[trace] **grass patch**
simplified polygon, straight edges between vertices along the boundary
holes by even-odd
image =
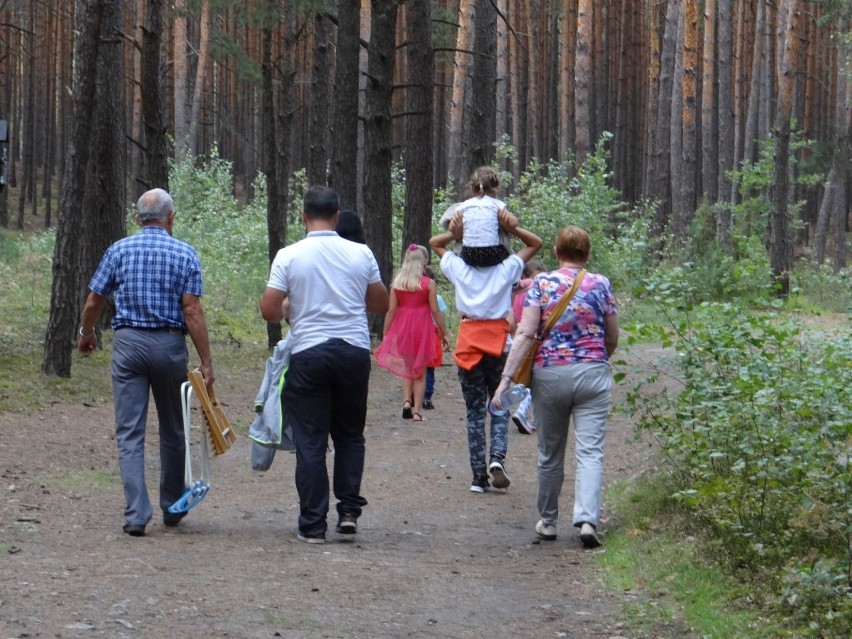
[[[79,491],[106,489],[111,489],[122,485],[119,473],[100,470],[81,470],[65,475],[52,477],[46,480],[46,484],[52,487],[61,487],[66,490]]]
[[[717,639],[764,639],[797,636],[792,629],[785,629],[750,606],[753,602],[750,586],[727,575],[707,554],[707,546],[694,519],[669,498],[673,490],[663,478],[653,478],[628,485],[621,483],[610,488],[607,493],[617,517],[617,527],[606,535],[606,552],[597,556],[607,587],[625,593],[625,622],[636,631],[651,632],[676,620],[682,618],[696,636]]]
[[[112,401],[111,381],[109,375],[109,355],[101,351],[97,352],[85,364],[76,359],[74,363],[75,375],[71,379],[46,376],[41,373],[41,351],[12,353],[0,358],[0,410],[29,414],[51,404],[66,402],[74,402],[89,405],[98,405]]]

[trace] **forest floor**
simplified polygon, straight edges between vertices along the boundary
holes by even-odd
[[[558,540],[540,543],[535,533],[536,437],[521,434],[510,424],[509,489],[480,495],[471,493],[463,405],[454,365],[438,368],[434,410],[426,411],[424,424],[401,420],[400,380],[374,366],[371,380],[363,493],[369,501],[354,538],[335,534],[331,525],[326,545],[308,545],[295,540],[298,500],[293,482],[294,456],[281,451],[266,474],[250,470],[247,430],[265,360],[259,356],[256,367],[218,368],[216,391],[239,435],[232,449],[211,461],[212,491],[177,528],[165,528],[156,514],[142,539],[121,533],[123,498],[117,470],[111,397],[78,403],[57,403],[33,414],[0,412],[0,637],[231,637],[236,638],[511,637],[636,639],[637,635],[621,622],[625,601],[638,593],[606,592],[595,559],[596,551],[583,550],[569,521],[573,496],[574,455],[568,456]],[[633,441],[633,427],[624,415],[614,414],[610,423],[605,461],[607,482],[633,479],[654,464],[654,449]],[[158,468],[155,414],[149,416],[146,475],[156,504]],[[676,620],[643,637],[691,637],[688,627]],[[75,383],[86,384],[86,375],[107,375],[107,368],[75,363]],[[660,354],[647,346],[623,355],[637,365]],[[618,525],[605,506],[601,529],[604,536]],[[193,425],[200,424],[199,411],[193,410]]]

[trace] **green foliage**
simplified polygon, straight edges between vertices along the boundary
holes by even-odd
[[[11,235],[0,229],[0,297],[3,301],[4,322],[0,326],[0,351],[10,356],[14,353],[26,351],[43,341],[50,295],[52,260],[55,238],[52,232],[36,232],[29,235]],[[45,322],[36,322],[33,318],[43,316]]]
[[[242,211],[232,192],[232,164],[219,157],[215,150],[209,159],[188,158],[171,166],[170,187],[177,211],[174,230],[175,236],[193,245],[199,253],[204,275],[204,304],[209,326],[215,334],[220,333],[239,340],[255,334],[263,323],[257,308],[257,303],[266,283],[269,265],[266,217],[265,180],[261,174],[255,181],[255,193],[261,195]]]
[[[792,288],[789,304],[790,308],[799,309],[819,313],[823,312],[844,313],[852,315],[852,269],[842,269],[837,273],[833,273],[829,268],[823,268],[813,271],[811,265],[803,265],[800,269],[794,271],[791,278]]]
[[[589,266],[591,270],[607,275],[617,288],[623,288],[637,277],[639,272],[649,264],[648,234],[651,209],[643,203],[630,210],[626,210],[618,192],[609,185],[611,175],[608,168],[609,156],[607,146],[612,137],[611,133],[603,133],[593,152],[575,171],[575,162],[570,158],[561,162],[551,161],[544,165],[534,160],[520,177],[514,191],[507,201],[509,207],[519,218],[521,225],[539,235],[545,243],[540,256],[551,268],[556,266],[552,248],[557,232],[566,225],[574,224],[588,231],[592,239],[592,253]],[[511,157],[513,150],[505,145],[498,146],[499,157]],[[505,183],[510,183],[511,176],[503,175]]]
[[[847,332],[837,339],[827,335],[808,340],[798,325],[771,312],[748,314],[731,304],[702,304],[694,309],[688,320],[675,325],[673,340],[679,355],[675,364],[679,388],[659,387],[656,377],[638,383],[626,398],[638,427],[658,437],[679,487],[675,497],[711,525],[731,566],[757,576],[755,584],[765,589],[781,609],[798,618],[817,623],[823,636],[834,636],[852,620],[852,585],[848,580],[852,542],[852,457],[850,449],[852,434],[852,339]],[[842,591],[840,598],[825,599],[826,592]],[[640,333],[648,327],[633,327]]]
[[[636,636],[698,636],[716,639],[776,639],[787,636],[779,623],[760,618],[754,607],[753,589],[749,585],[724,572],[712,556],[717,551],[705,536],[700,523],[683,503],[674,499],[671,478],[660,474],[641,478],[629,484],[617,483],[607,489],[606,499],[615,515],[616,525],[611,525],[606,537],[606,552],[595,555],[596,561],[603,569],[603,577],[609,589],[628,594],[625,603],[626,622]],[[688,623],[691,633],[682,625],[681,618]]]

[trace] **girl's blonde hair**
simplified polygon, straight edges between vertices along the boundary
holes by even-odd
[[[426,248],[420,245],[410,244],[407,250],[402,264],[399,270],[393,279],[391,287],[398,290],[409,291],[417,291],[421,289],[421,281],[428,258],[428,253]]]
[[[488,195],[492,196],[496,195],[500,185],[500,178],[497,172],[490,166],[480,166],[473,171],[469,181],[469,186],[471,193],[475,196],[479,196]]]

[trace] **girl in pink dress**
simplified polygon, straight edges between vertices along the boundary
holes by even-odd
[[[445,324],[437,303],[437,284],[422,273],[428,258],[427,248],[412,243],[408,248],[402,265],[391,283],[390,302],[384,325],[384,339],[374,353],[378,365],[403,379],[403,417],[423,422],[421,414],[425,388],[425,377],[426,369],[435,357],[435,326],[437,326],[443,345],[448,348],[449,343]]]

